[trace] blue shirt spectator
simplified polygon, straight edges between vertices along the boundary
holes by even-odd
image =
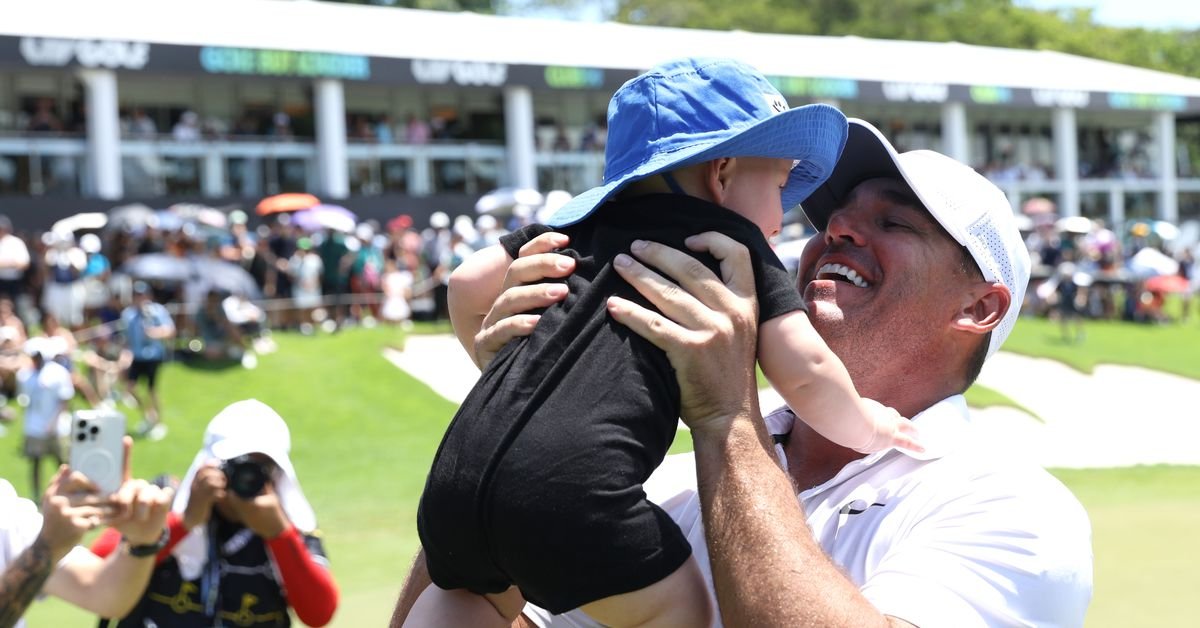
[[[135,304],[125,308],[120,317],[124,325],[127,342],[135,360],[146,361],[163,361],[166,357],[166,346],[163,340],[152,338],[147,330],[153,327],[164,327],[174,330],[174,324],[169,313],[163,305],[144,299],[141,305]]]

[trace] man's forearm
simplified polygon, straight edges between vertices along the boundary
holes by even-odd
[[[48,592],[74,605],[106,618],[121,618],[128,614],[135,606],[145,591],[156,562],[154,556],[136,557],[129,554],[127,548],[120,548],[104,560],[74,560],[55,572],[46,588]]]
[[[33,544],[20,554],[14,562],[6,569],[0,582],[0,628],[10,628],[20,619],[31,602],[42,589],[53,568],[55,561],[52,552],[47,543],[38,538]]]
[[[815,541],[789,478],[778,466],[760,417],[756,413],[734,419],[724,431],[716,433],[693,433],[699,487],[707,542],[719,606],[724,624],[733,626],[857,626],[886,625],[886,619],[860,594],[857,588],[835,567]]]
[[[420,549],[415,557],[411,567],[410,572],[403,585],[390,622],[390,628],[402,628],[408,615],[419,596],[432,582],[427,570],[423,549]]]

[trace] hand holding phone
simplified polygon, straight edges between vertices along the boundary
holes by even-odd
[[[112,410],[87,410],[74,413],[72,417],[69,464],[71,468],[84,474],[98,488],[100,495],[109,495],[120,489],[123,479],[125,415]]]

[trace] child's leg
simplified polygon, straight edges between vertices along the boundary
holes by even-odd
[[[431,584],[423,591],[414,604],[404,624],[405,628],[416,627],[467,626],[485,628],[489,626],[508,628],[516,619],[524,608],[525,602],[518,589],[513,587],[500,594],[479,595],[463,589],[446,590]]]
[[[632,627],[659,628],[677,627],[686,628],[710,626],[713,622],[714,610],[711,605],[702,573],[693,555],[677,570],[662,580],[642,589],[601,599],[583,606],[582,610],[601,623],[619,628]]]

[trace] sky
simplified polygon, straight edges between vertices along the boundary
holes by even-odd
[[[1162,29],[1174,28],[1191,29],[1200,28],[1200,11],[1188,7],[1190,0],[1018,0],[1018,4],[1038,9],[1071,8],[1075,7],[1096,9],[1094,16],[1097,22],[1111,26]]]

